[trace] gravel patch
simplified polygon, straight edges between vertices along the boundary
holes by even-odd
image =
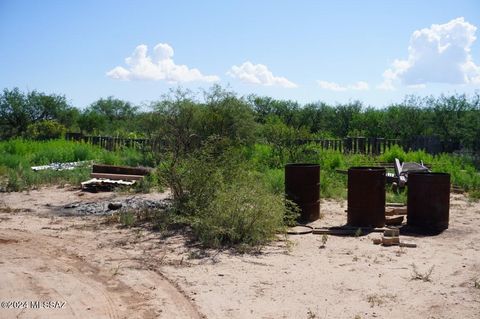
[[[163,210],[167,208],[171,205],[171,200],[168,199],[154,200],[153,200],[134,197],[121,200],[108,200],[96,202],[74,202],[63,206],[60,213],[63,215],[78,215],[82,216],[89,215],[110,215],[116,212],[120,213],[133,210],[150,209],[154,209]]]

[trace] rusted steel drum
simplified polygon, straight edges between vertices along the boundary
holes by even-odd
[[[417,227],[428,232],[440,232],[448,228],[449,222],[450,188],[450,174],[444,173],[409,173],[408,178],[407,205],[407,225]]]
[[[300,214],[299,221],[304,222],[310,222],[319,219],[320,215],[320,165],[316,164],[300,163],[296,164],[287,164],[285,167],[285,192],[288,199],[289,199],[298,205],[300,209]]]
[[[347,224],[351,226],[362,227],[383,227],[385,224],[385,190],[386,172],[385,168],[379,167],[351,167],[348,171],[348,205]]]

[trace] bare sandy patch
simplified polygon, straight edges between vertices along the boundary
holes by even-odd
[[[0,194],[0,300],[51,300],[66,301],[63,309],[0,309],[0,318],[198,318],[203,316],[214,318],[477,318],[480,310],[480,204],[470,202],[462,195],[451,195],[450,229],[437,236],[401,236],[403,240],[416,243],[418,248],[383,247],[371,244],[377,233],[356,237],[323,236],[310,234],[289,236],[287,241],[282,238],[255,254],[236,254],[230,251],[203,250],[189,243],[181,233],[170,237],[140,228],[127,229],[106,223],[107,216],[66,216],[59,213],[64,206],[71,203],[116,200],[133,196],[114,193],[82,193],[76,190],[45,188],[40,190],[20,193]],[[314,226],[337,226],[346,223],[345,201],[322,201],[322,218]],[[166,194],[148,194],[145,199],[165,198]]]

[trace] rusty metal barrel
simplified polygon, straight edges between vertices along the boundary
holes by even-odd
[[[288,199],[289,199],[298,205],[300,209],[300,214],[299,221],[304,222],[311,222],[317,220],[320,216],[320,165],[316,164],[302,163],[296,163],[294,164],[287,164],[285,167],[285,192]]]
[[[385,191],[386,169],[382,167],[352,167],[348,169],[348,203],[347,224],[351,226],[360,227],[383,227],[385,224]]]
[[[450,174],[444,173],[409,173],[408,178],[407,205],[407,224],[425,231],[438,233],[448,228],[449,222],[450,188]]]

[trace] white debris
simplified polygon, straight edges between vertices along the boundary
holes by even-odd
[[[57,171],[68,170],[72,170],[78,167],[84,166],[88,165],[92,163],[92,161],[79,161],[77,162],[71,162],[63,163],[55,162],[47,165],[37,166],[33,166],[30,168],[34,171],[48,170],[49,169]]]

